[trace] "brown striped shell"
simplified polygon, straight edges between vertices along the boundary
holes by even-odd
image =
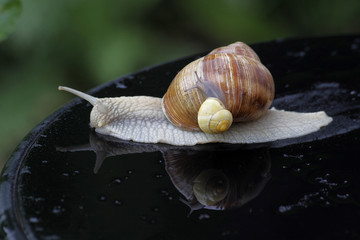
[[[221,100],[227,109],[232,113],[234,122],[249,121],[257,119],[266,113],[272,102],[274,97],[274,83],[270,72],[260,61],[256,53],[247,45],[241,42],[237,42],[228,46],[215,49],[207,55],[190,63],[178,73],[170,85],[162,100],[163,110],[167,118],[175,125],[181,128],[189,130],[199,130],[197,118],[198,112],[201,105],[208,97],[215,97]]]

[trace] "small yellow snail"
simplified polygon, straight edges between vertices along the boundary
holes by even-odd
[[[90,115],[90,124],[98,133],[113,136],[125,140],[148,143],[165,143],[175,145],[191,145],[215,142],[236,143],[252,143],[267,142],[301,136],[318,130],[332,121],[323,111],[314,113],[301,113],[281,111],[274,109],[268,110],[274,98],[274,84],[271,74],[261,62],[255,52],[244,43],[237,42],[228,46],[216,49],[204,57],[194,61],[182,69],[173,80],[163,98],[142,96],[110,98],[97,98],[67,87],[59,87],[59,90],[65,90],[79,96],[88,101],[94,106]]]

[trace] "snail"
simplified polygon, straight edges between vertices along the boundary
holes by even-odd
[[[183,146],[216,142],[231,143],[260,143],[301,136],[311,133],[330,123],[333,120],[322,111],[311,113],[302,113],[277,110],[273,108],[269,109],[274,97],[274,82],[269,70],[263,65],[255,52],[247,45],[241,42],[236,42],[228,46],[215,49],[207,55],[188,64],[174,78],[163,98],[144,96],[105,98],[97,98],[71,88],[59,86],[59,90],[64,90],[72,93],[86,100],[93,105],[90,117],[90,126],[94,128],[96,132],[125,140],[147,143],[164,143]]]

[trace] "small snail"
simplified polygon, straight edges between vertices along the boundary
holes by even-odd
[[[58,90],[64,90],[72,93],[88,101],[94,106],[90,115],[90,124],[98,133],[113,136],[125,140],[148,143],[165,143],[175,145],[191,145],[215,142],[236,143],[250,143],[267,142],[282,139],[301,136],[318,130],[332,121],[323,111],[314,113],[301,113],[281,111],[274,109],[269,109],[274,97],[274,84],[271,74],[261,62],[255,52],[244,43],[237,42],[225,47],[217,48],[205,56],[192,62],[183,68],[176,76],[162,99],[154,97],[141,96],[110,98],[97,98],[70,88],[60,86]]]

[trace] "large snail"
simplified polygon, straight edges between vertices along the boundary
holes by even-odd
[[[191,145],[215,142],[236,143],[252,143],[267,142],[305,135],[318,130],[332,121],[323,111],[312,113],[299,113],[269,109],[274,97],[274,83],[271,75],[267,68],[263,65],[255,52],[248,46],[240,41],[225,47],[217,48],[205,56],[192,62],[182,69],[176,76],[162,99],[154,97],[141,96],[110,98],[97,98],[70,88],[60,86],[58,90],[64,90],[72,93],[90,102],[93,106],[90,116],[90,124],[98,133],[113,136],[125,140],[148,143],[165,143],[175,145]]]

